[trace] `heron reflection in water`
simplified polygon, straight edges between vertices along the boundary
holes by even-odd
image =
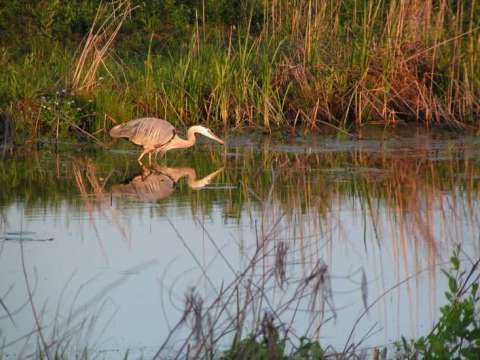
[[[178,168],[162,167],[158,166],[154,168],[149,168],[143,165],[142,174],[136,176],[126,184],[122,184],[114,185],[111,190],[112,195],[132,198],[144,201],[154,202],[170,196],[174,190],[177,183],[181,178],[186,177],[187,183],[190,188],[194,190],[200,190],[209,184],[223,169],[223,167],[200,179],[197,179],[196,171],[192,168]]]

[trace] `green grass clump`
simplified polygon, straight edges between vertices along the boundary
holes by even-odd
[[[397,354],[403,358],[414,359],[418,358],[431,359],[478,359],[480,355],[480,315],[478,309],[480,298],[478,292],[480,276],[477,271],[480,260],[476,261],[471,268],[466,270],[460,268],[459,250],[458,248],[450,259],[451,268],[444,273],[448,280],[448,289],[445,294],[448,303],[440,308],[441,316],[429,334],[408,342],[405,338],[396,344]]]
[[[271,338],[264,337],[260,339],[253,335],[233,345],[232,348],[222,353],[218,358],[222,360],[249,359],[269,360],[272,359],[294,360],[309,359],[320,359],[324,358],[324,351],[317,340],[313,340],[306,337],[301,337],[297,348],[290,354],[285,350],[285,340],[281,341],[277,338],[279,337]]]

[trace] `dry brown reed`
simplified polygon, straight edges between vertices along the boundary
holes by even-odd
[[[106,72],[111,75],[107,67],[105,62],[113,50],[113,44],[124,22],[133,10],[130,0],[118,0],[109,4],[103,3],[100,4],[89,32],[84,42],[83,47],[73,67],[71,77],[67,86],[71,91],[76,92],[82,91],[87,92],[93,89],[97,84],[97,74],[100,66],[103,66]]]
[[[283,217],[281,213],[277,213],[277,220],[272,223],[261,221],[257,226],[255,246],[245,266],[237,271],[231,267],[219,246],[215,246],[220,256],[232,272],[233,280],[215,291],[215,296],[210,300],[200,298],[195,289],[190,289],[187,293],[183,314],[154,357],[171,356],[175,358],[205,358],[217,355],[232,340],[232,349],[243,358],[255,356],[247,342],[243,342],[244,335],[265,343],[270,354],[281,356],[283,343],[291,349],[296,345],[294,339],[300,339],[292,327],[300,310],[307,307],[312,313],[312,323],[306,327],[315,330],[324,322],[335,316],[328,266],[320,259],[306,275],[287,277],[285,269],[292,264],[287,261],[288,251],[285,243],[276,243],[275,238],[281,229],[279,220]],[[287,281],[294,289],[284,294],[278,304],[271,301],[272,283]],[[179,343],[176,339],[175,354],[166,353],[172,349],[168,346],[177,333],[185,339]],[[270,209],[274,186],[263,201],[264,206]],[[196,258],[195,262],[201,269],[202,273],[207,274]],[[183,237],[175,230],[183,243]],[[325,312],[326,303],[330,308]],[[216,241],[207,234],[211,241]]]
[[[0,307],[2,307],[5,312],[12,323],[13,324],[15,325],[15,323],[13,319],[12,315],[10,311],[3,300],[0,297]]]
[[[480,60],[477,52],[479,31],[474,15],[467,16],[468,11],[479,11],[477,2],[459,2],[456,7],[446,0],[435,2],[431,0],[383,1],[352,1],[349,6],[341,1],[329,2],[311,0],[289,2],[285,1],[265,2],[266,23],[265,30],[272,37],[284,35],[285,29],[289,30],[288,36],[292,50],[284,55],[281,66],[276,71],[277,86],[290,92],[285,110],[295,119],[299,116],[308,127],[315,129],[320,120],[338,127],[350,119],[358,126],[368,123],[395,124],[401,121],[409,120],[431,124],[445,124],[456,127],[462,127],[474,121],[480,111],[478,75]],[[352,23],[344,25],[345,9],[352,4]],[[463,52],[466,47],[472,51]]]

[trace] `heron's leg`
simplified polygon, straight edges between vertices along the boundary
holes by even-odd
[[[141,154],[137,160],[140,164],[142,164],[141,160],[143,157],[148,151],[146,150],[144,150]]]
[[[149,157],[149,164],[151,167],[151,156],[152,152],[151,151],[148,153]]]

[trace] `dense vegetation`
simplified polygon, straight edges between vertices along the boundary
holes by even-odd
[[[370,123],[392,125],[407,121],[478,129],[480,109],[480,1],[418,0],[328,0],[289,1],[247,0],[127,0],[104,2],[98,0],[54,1],[11,0],[0,7],[0,112],[4,125],[9,122],[18,139],[80,135],[85,137],[100,136],[116,122],[121,122],[136,116],[151,115],[163,117],[180,126],[201,122],[217,128],[316,129],[324,125],[342,131]]]

